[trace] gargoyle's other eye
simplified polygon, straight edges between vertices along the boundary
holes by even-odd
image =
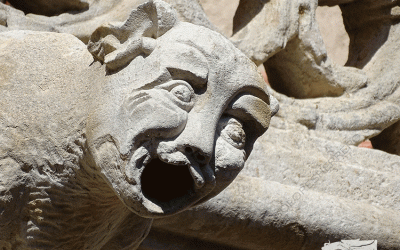
[[[182,101],[186,102],[190,102],[192,98],[192,92],[187,86],[183,85],[179,85],[174,87],[169,91],[173,94],[179,99]]]
[[[227,120],[222,122],[222,126],[220,132],[220,134],[222,138],[233,146],[239,149],[243,149],[245,145],[245,141],[246,137],[245,132],[243,129],[243,126],[241,122],[234,118],[230,117],[228,118],[223,118]]]

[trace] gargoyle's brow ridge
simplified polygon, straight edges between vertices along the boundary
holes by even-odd
[[[187,70],[175,67],[167,67],[167,68],[173,80],[184,80],[188,82],[194,87],[198,89],[202,89],[206,87],[208,79],[208,73],[207,75],[195,74],[189,70]]]

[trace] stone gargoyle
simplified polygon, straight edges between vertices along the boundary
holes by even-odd
[[[101,26],[93,33],[87,47],[73,35],[30,31],[13,31],[2,33],[0,42],[0,249],[136,249],[148,233],[153,219],[175,214],[207,200],[220,192],[232,181],[243,167],[255,141],[269,126],[270,119],[278,110],[277,101],[269,95],[265,84],[255,65],[223,36],[206,28],[178,21],[175,11],[166,3],[156,0],[141,4],[124,23],[112,23]]]

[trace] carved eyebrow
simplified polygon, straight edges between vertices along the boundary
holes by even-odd
[[[178,42],[179,46],[174,46],[172,50],[167,46],[161,49],[161,58],[153,55],[155,60],[154,64],[158,67],[153,66],[156,70],[146,72],[147,79],[143,79],[143,81],[138,81],[141,85],[136,86],[135,90],[151,89],[160,84],[171,79],[176,80],[184,80],[191,84],[195,90],[200,90],[206,87],[208,80],[209,69],[208,62],[205,55],[195,47],[186,43]],[[149,77],[152,81],[147,81]],[[148,56],[152,58],[152,55]]]
[[[205,87],[208,81],[208,69],[207,72],[199,70],[197,71],[193,68],[188,69],[188,67],[183,68],[179,67],[167,67],[167,68],[173,80],[184,80],[190,83],[193,87],[197,89],[201,89]]]
[[[228,106],[225,112],[229,114],[239,118],[244,122],[249,121],[256,122],[257,125],[261,127],[264,132],[267,129],[269,125],[271,117],[271,111],[270,106],[266,102],[250,93],[242,93],[237,96],[233,100]]]
[[[184,80],[190,83],[194,88],[201,89],[205,87],[208,81],[208,76],[209,70],[208,61],[203,51],[202,51],[194,44],[183,41],[176,41],[173,45],[175,49],[164,49],[163,52],[164,53],[163,57],[167,59],[163,63],[162,67],[166,68],[171,76],[173,80]]]
[[[206,52],[199,46],[191,41],[177,41],[178,44],[181,45],[182,49],[181,53],[179,55],[179,60],[170,61],[169,65],[165,67],[170,73],[173,79],[178,79],[185,80],[189,82],[196,88],[200,89],[205,87],[208,81],[209,68],[208,61],[206,57]]]

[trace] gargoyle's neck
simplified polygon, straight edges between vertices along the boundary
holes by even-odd
[[[38,173],[44,180],[37,180],[30,192],[27,213],[29,220],[27,224],[26,236],[28,248],[47,247],[51,249],[120,249],[128,247],[135,249],[147,234],[150,228],[152,220],[139,217],[129,210],[120,200],[99,174],[91,171],[84,167],[85,162],[81,160],[81,166],[69,174],[67,181],[53,181],[60,176],[54,176],[50,179]]]

